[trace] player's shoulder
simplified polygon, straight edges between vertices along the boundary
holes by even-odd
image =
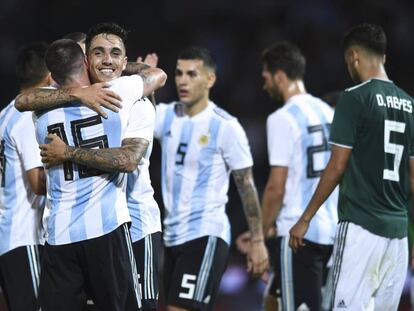
[[[344,90],[344,94],[348,94],[357,93],[364,91],[372,87],[373,80],[368,80],[361,83],[351,87],[349,87]]]
[[[237,121],[237,118],[222,108],[217,105],[211,102],[212,108],[211,110],[213,115],[222,120],[228,122],[232,122]]]

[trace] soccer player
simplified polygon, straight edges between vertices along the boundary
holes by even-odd
[[[414,136],[413,99],[405,92],[388,79],[385,69],[386,36],[380,25],[362,24],[351,29],[344,37],[344,55],[349,74],[354,81],[361,83],[346,90],[339,99],[331,128],[330,142],[332,146],[332,154],[315,192],[305,211],[290,232],[290,246],[298,251],[303,244],[303,239],[316,212],[339,182],[340,183],[339,204],[339,223],[335,241],[333,283],[334,284],[332,310],[397,310],[407,270],[407,211],[414,186]]]
[[[48,204],[51,210],[48,220],[48,238],[45,247],[40,289],[42,310],[82,310],[85,304],[85,289],[89,290],[96,305],[102,310],[137,310],[141,305],[137,274],[127,224],[130,220],[125,194],[127,176],[122,173],[107,173],[106,156],[119,165],[118,171],[131,172],[136,168],[148,145],[143,119],[148,118],[134,103],[143,96],[143,80],[137,75],[113,81],[112,86],[123,98],[123,107],[118,114],[109,111],[108,118],[104,120],[93,111],[75,102],[52,110],[38,112],[35,121],[38,141],[43,144],[53,137],[52,133],[60,137],[70,145],[86,148],[100,148],[117,147],[117,156],[107,154],[102,150],[94,156],[95,164],[93,168],[67,162],[48,169]],[[63,39],[53,43],[46,56],[46,61],[54,79],[59,85],[67,87],[89,85],[89,80],[85,57],[80,47],[72,40]],[[87,158],[79,148],[78,156]]]
[[[305,58],[298,47],[288,42],[277,42],[262,52],[264,88],[272,99],[283,105],[267,118],[267,134],[269,161],[271,168],[268,180],[263,195],[263,228],[266,233],[276,221],[277,237],[277,250],[274,266],[274,275],[269,291],[265,297],[266,310],[274,310],[278,301],[280,310],[295,310],[301,306],[306,306],[311,310],[320,310],[324,270],[331,255],[337,220],[337,192],[331,195],[315,217],[306,236],[305,246],[294,254],[288,246],[288,232],[292,225],[298,220],[317,185],[321,174],[329,160],[330,150],[327,140],[333,116],[333,109],[321,100],[307,93],[303,80],[306,64]]]
[[[158,255],[161,244],[161,232],[160,211],[154,198],[149,173],[149,159],[152,148],[152,131],[146,135],[150,136],[148,149],[139,164],[138,169],[128,175],[127,197],[130,214],[132,219],[131,234],[138,272],[142,284],[143,302],[143,310],[153,310],[157,308],[158,294]],[[90,75],[94,82],[110,81],[121,75],[126,63],[125,48],[126,31],[116,24],[110,23],[101,23],[89,29],[86,41]],[[80,161],[87,166],[95,166],[93,154],[97,151],[83,149],[80,157],[77,147],[67,151],[68,146],[57,137],[53,137],[49,145],[44,146],[42,151],[43,159],[50,167],[68,160],[75,162]],[[129,63],[128,67],[129,73],[138,72],[145,77],[144,86],[149,94],[156,88],[160,87],[165,81],[164,73],[159,69],[140,64]],[[155,110],[152,104],[145,96],[138,104],[142,110]],[[106,171],[115,171],[119,168],[107,156]],[[30,102],[29,105],[41,108],[41,103]],[[109,149],[104,152],[109,154],[113,150]],[[155,55],[151,54],[149,58],[153,60]],[[55,97],[55,105],[59,103]],[[124,61],[120,61],[121,56]]]
[[[38,150],[38,144],[36,140],[34,126],[31,113],[27,112],[21,113],[14,108],[14,100],[0,112],[0,282],[9,311],[39,311],[38,291],[40,272],[40,261],[39,256],[44,239],[41,219],[44,207],[46,190],[45,185],[45,176]],[[45,43],[38,42],[29,44],[21,50],[17,58],[16,71],[21,91],[49,85],[51,81],[50,73],[46,66],[44,59],[48,45]]]
[[[162,147],[162,191],[165,208],[164,229],[165,258],[164,267],[165,295],[169,311],[188,310],[212,310],[221,278],[227,263],[230,240],[230,226],[225,210],[230,172],[234,176],[242,201],[252,237],[250,253],[248,255],[248,266],[254,275],[259,275],[267,268],[268,258],[263,239],[260,208],[252,174],[252,159],[246,135],[236,118],[221,109],[209,99],[209,92],[216,80],[216,65],[211,55],[206,49],[193,47],[182,51],[178,57],[175,73],[175,81],[180,101],[157,105],[156,127],[154,136],[159,139]]]

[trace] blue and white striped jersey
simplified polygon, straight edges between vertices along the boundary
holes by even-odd
[[[47,242],[52,245],[59,245],[77,242],[101,236],[114,230],[124,223],[130,221],[126,200],[126,186],[127,176],[123,173],[107,173],[70,162],[47,169],[47,206],[50,210],[47,222]],[[135,104],[142,96],[143,88],[142,79],[138,76],[130,76],[122,77],[111,82],[111,89],[121,96],[123,108],[117,113],[107,110],[108,118],[104,119],[91,110],[79,103],[74,102],[56,109],[46,111],[35,116],[35,122],[37,138],[40,144],[47,143],[46,135],[53,133],[61,137],[68,145],[86,148],[103,148],[120,147],[124,138],[139,137],[139,127],[137,123],[139,112]]]
[[[211,102],[203,111],[192,117],[182,114],[183,108],[182,104],[174,102],[170,104],[158,104],[157,111],[155,137],[159,139],[162,147],[162,191],[165,208],[164,229],[164,242],[166,246],[178,245],[197,238],[209,235],[219,237],[230,244],[230,225],[224,209],[228,199],[227,194],[229,182],[230,171],[250,167],[253,163],[247,138],[238,120]]]
[[[138,168],[132,173],[128,174],[127,191],[127,200],[132,222],[130,230],[132,242],[135,242],[150,234],[161,231],[160,211],[157,203],[154,198],[154,191],[152,187],[149,171],[150,159],[153,143],[153,134],[155,122],[155,109],[149,98],[143,97],[138,104],[141,112],[152,116],[152,119],[147,119],[146,133],[143,133],[138,137],[147,138],[150,144],[146,153],[139,164]]]
[[[21,246],[43,244],[43,231],[41,223],[41,218],[45,202],[45,197],[35,195],[31,190],[27,177],[26,172],[37,167],[42,167],[41,159],[35,135],[35,131],[31,112],[27,112],[21,113],[14,108],[14,100],[5,109],[0,112],[0,216],[0,255]]]
[[[294,225],[302,214],[310,200],[319,182],[320,176],[330,159],[330,148],[328,142],[330,126],[333,118],[333,109],[327,104],[321,100],[308,94],[302,94],[291,97],[284,106],[273,113],[268,118],[267,123],[268,149],[270,166],[281,166],[288,167],[288,174],[282,208],[276,222],[278,236],[288,236],[290,228]],[[338,218],[337,213],[338,193],[337,188],[321,207],[311,222],[305,238],[313,242],[321,244],[333,244]]]

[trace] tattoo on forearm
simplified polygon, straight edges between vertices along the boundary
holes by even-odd
[[[74,98],[71,94],[71,90],[67,88],[62,88],[60,89],[34,89],[24,93],[20,94],[16,99],[15,104],[16,108],[20,111],[34,111],[48,109],[74,100]]]
[[[255,186],[251,167],[244,169],[236,170],[232,172],[243,206],[244,210],[251,234],[254,235],[262,235],[262,219],[260,206],[257,191]]]
[[[76,163],[108,172],[130,172],[135,169],[147,150],[149,143],[146,139],[140,138],[131,138],[127,139],[124,139],[120,148],[94,149],[67,147],[65,156],[71,161]]]
[[[128,62],[124,71],[123,70],[123,75],[141,74],[142,71],[152,68],[150,66],[144,63]]]

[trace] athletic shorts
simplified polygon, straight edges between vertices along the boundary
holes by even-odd
[[[407,238],[399,239],[392,239],[379,236],[372,233],[358,225],[350,222],[340,222],[337,229],[334,253],[333,276],[333,301],[332,310],[397,310],[405,279],[408,265],[408,245]]]
[[[40,301],[43,311],[81,311],[85,307],[87,294],[91,297],[98,309],[102,311],[133,311],[140,310],[141,304],[141,299],[135,261],[128,226],[124,224],[113,231],[100,237],[69,244],[53,246],[45,244],[42,265],[42,271],[40,283]]]
[[[326,268],[327,263],[331,255],[333,247],[332,245],[323,245],[304,240],[305,246],[300,248],[295,254],[288,245],[289,241],[289,237],[278,237],[276,241],[276,253],[274,265],[274,273],[269,290],[268,294],[275,296],[278,298],[280,310],[286,311],[297,310],[299,307],[305,310],[308,309],[317,311],[321,309],[322,297],[321,290],[325,280]]]
[[[38,292],[40,273],[40,258],[42,246],[38,245],[31,245],[16,248],[0,256],[0,282],[9,311],[38,311],[40,307],[38,300]]]
[[[218,292],[221,278],[226,268],[228,259],[229,247],[222,239],[212,236],[205,236],[179,245],[165,248],[164,271],[164,280],[165,292],[167,304],[194,310],[213,310],[214,303]]]
[[[157,232],[146,236],[140,240],[132,244],[137,266],[137,270],[142,294],[142,310],[153,310],[157,309],[158,298],[159,294],[159,283],[158,279],[159,263],[159,254],[161,247],[161,232]]]

